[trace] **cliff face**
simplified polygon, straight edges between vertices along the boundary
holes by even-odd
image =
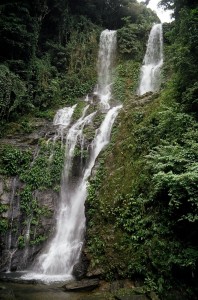
[[[1,173],[5,173],[0,178],[1,220],[1,271],[10,271],[22,270],[32,263],[36,255],[44,245],[44,243],[53,233],[55,224],[56,210],[58,202],[58,191],[55,190],[55,186],[48,185],[43,182],[45,186],[39,187],[40,183],[42,186],[41,177],[47,177],[47,167],[45,163],[40,164],[45,155],[46,163],[48,161],[47,153],[41,154],[41,147],[38,143],[51,135],[54,131],[50,122],[38,119],[34,121],[34,128],[31,133],[13,133],[5,138],[1,139]],[[56,181],[59,185],[60,174]],[[60,167],[59,173],[62,172]]]
[[[48,211],[47,213],[42,213],[35,222],[35,216],[28,216],[21,211],[20,206],[20,197],[17,195],[23,191],[23,185],[15,178],[6,179],[1,177],[1,203],[9,208],[7,211],[1,214],[1,218],[7,223],[7,231],[1,234],[1,271],[9,271],[23,270],[31,264],[35,258],[35,255],[42,249],[44,241],[50,237],[53,232],[55,223],[56,209],[58,201],[58,194],[51,190],[43,191],[35,191],[37,200],[39,204],[39,210]],[[15,196],[12,195],[16,192]]]

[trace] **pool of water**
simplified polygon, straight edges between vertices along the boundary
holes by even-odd
[[[88,296],[93,294],[90,292],[83,292],[79,293],[75,292],[65,292],[63,288],[64,282],[59,282],[51,284],[47,284],[39,283],[35,280],[29,281],[21,280],[21,274],[15,273],[5,273],[0,275],[0,300],[84,300]]]
[[[73,293],[64,292],[64,290],[58,287],[51,286],[47,285],[37,284],[23,284],[7,282],[0,282],[0,299],[3,300],[82,300],[87,296],[92,294],[88,293],[77,293],[73,292]]]

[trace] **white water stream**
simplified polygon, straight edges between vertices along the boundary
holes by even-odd
[[[82,116],[74,123],[72,123],[72,116],[75,110],[76,106],[64,108],[58,111],[54,119],[54,125],[57,129],[57,133],[53,140],[61,139],[65,146],[65,159],[61,182],[60,201],[57,217],[56,232],[53,238],[39,257],[34,267],[34,273],[29,273],[23,276],[24,279],[39,279],[46,282],[57,281],[63,281],[71,278],[73,267],[78,261],[80,256],[84,240],[85,224],[85,218],[84,205],[87,195],[87,189],[88,181],[97,158],[100,153],[109,142],[112,126],[122,106],[110,106],[112,77],[112,70],[116,48],[116,31],[104,30],[101,35],[98,63],[98,83],[95,94],[98,98],[100,109],[105,110],[105,116],[103,121],[98,129],[96,129],[95,136],[90,146],[89,157],[84,168],[80,173],[79,178],[74,181],[72,177],[71,172],[74,160],[76,146],[80,145],[79,149],[83,150],[85,137],[83,129],[91,124],[97,111],[87,114],[93,100],[86,97],[87,104],[82,113]]]
[[[12,185],[12,192],[9,205],[10,206],[9,208],[10,226],[10,227],[7,233],[7,237],[6,246],[8,253],[9,258],[9,262],[8,267],[6,272],[10,272],[11,267],[12,259],[13,256],[16,251],[17,247],[13,249],[11,249],[12,243],[12,230],[13,226],[14,212],[14,198],[16,193],[17,183],[17,179],[16,176],[13,180]]]
[[[144,59],[141,69],[140,83],[138,91],[138,95],[142,95],[150,91],[155,92],[159,90],[161,82],[161,68],[163,64],[163,39],[162,24],[155,24],[152,28],[149,36],[146,53]]]
[[[101,33],[100,42],[99,52],[98,59],[98,83],[96,87],[95,94],[96,95],[100,98],[101,107],[105,109],[109,109],[110,107],[109,101],[111,97],[112,89],[111,90],[112,82],[112,74],[117,45],[117,32],[115,31],[109,30],[105,30]]]

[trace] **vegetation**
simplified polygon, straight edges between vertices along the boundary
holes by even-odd
[[[51,1],[36,1],[34,4],[31,0],[8,1],[0,6],[1,13],[0,30],[3,46],[0,53],[0,121],[3,129],[0,133],[2,137],[8,134],[27,134],[32,132],[37,118],[45,118],[51,120],[55,110],[61,106],[72,105],[78,101],[74,115],[74,119],[78,118],[84,108],[84,102],[78,100],[92,90],[96,81],[96,65],[99,37],[100,32],[104,26],[113,29],[121,28],[120,37],[126,36],[124,28],[130,27],[131,22],[138,24],[128,30],[126,35],[130,37],[129,30],[134,30],[133,43],[137,34],[146,36],[149,27],[157,17],[143,5],[132,1],[121,0],[113,1],[104,0],[91,2],[86,0],[80,1],[60,0],[55,3]],[[37,190],[52,189],[58,191],[63,161],[63,155],[60,145],[56,144],[54,150],[52,144],[47,146],[43,140],[39,146],[39,153],[34,156],[31,148],[26,150],[13,146],[1,147],[0,171],[5,177],[14,176],[20,179],[24,185],[19,192],[21,210],[26,218],[33,218],[34,222],[31,227],[37,223],[45,208],[40,207],[35,195]],[[89,131],[85,128],[88,140],[94,136],[94,128]],[[7,224],[5,219],[2,219],[2,230],[6,229]],[[21,234],[20,245],[25,245],[25,240]],[[48,161],[52,150],[54,154],[52,161]],[[99,123],[102,117],[98,115],[95,121]],[[126,45],[126,52],[134,51]],[[86,151],[83,155],[84,159],[87,155]],[[80,155],[77,149],[75,155]],[[132,55],[137,55],[137,50]],[[118,91],[117,97],[121,96]]]
[[[155,290],[162,299],[176,299],[177,295],[175,288],[179,293],[178,299],[195,299],[197,294],[198,245],[196,237],[198,233],[198,208],[197,201],[198,197],[197,188],[198,179],[197,150],[197,69],[193,67],[197,62],[197,8],[195,3],[171,1],[161,1],[165,4],[173,3],[175,8],[176,20],[172,25],[164,25],[165,43],[164,89],[161,94],[155,96],[147,95],[139,101],[133,94],[137,74],[130,66],[131,73],[122,65],[133,66],[134,62],[127,63],[128,56],[127,49],[131,44],[121,46],[122,63],[118,68],[115,86],[115,92],[125,103],[125,110],[119,118],[118,123],[118,130],[114,133],[113,140],[105,154],[95,177],[91,181],[87,203],[87,228],[88,238],[87,249],[91,259],[91,269],[102,267],[104,277],[111,280],[118,278],[141,278],[147,291]],[[126,29],[121,40],[124,40]]]
[[[148,94],[140,98],[135,95],[139,78],[139,72],[149,31],[153,22],[159,19],[143,4],[139,4],[134,0],[70,0],[46,1],[14,0],[0,5],[1,15],[1,38],[3,45],[0,55],[0,120],[2,128],[1,135],[31,133],[34,127],[29,120],[35,117],[51,119],[55,110],[61,106],[77,104],[73,119],[79,118],[85,104],[80,99],[93,89],[96,79],[96,63],[100,30],[106,27],[118,30],[118,56],[114,78],[114,99],[123,102],[124,108],[117,120],[117,126],[113,131],[112,141],[107,150],[100,158],[96,175],[90,182],[88,199],[86,203],[87,225],[87,239],[86,252],[90,260],[90,269],[103,269],[102,277],[110,281],[122,278],[137,279],[142,282],[144,291],[154,291],[163,299],[196,299],[197,290],[198,246],[197,240],[198,230],[198,175],[197,94],[198,88],[197,75],[198,10],[196,1],[162,0],[161,5],[174,9],[175,22],[164,25],[165,59],[163,74],[163,90],[154,95]],[[52,213],[50,208],[40,205],[36,192],[50,190],[58,191],[64,156],[64,152],[59,142],[54,143],[39,140],[39,152],[33,153],[33,147],[1,146],[0,172],[5,179],[16,177],[22,182],[18,193],[23,220],[23,229],[30,221],[30,246],[38,245],[49,237],[38,230],[42,216],[50,217]],[[0,231],[4,236],[7,230],[13,230],[5,217],[9,207],[0,203]],[[18,237],[18,248],[24,248],[27,242],[25,234],[22,230]],[[85,128],[87,141],[94,135],[94,128]],[[82,157],[86,161],[87,151],[82,154],[77,147],[74,154],[77,158]],[[96,115],[95,124],[100,123],[104,115]]]
[[[40,234],[41,226],[41,218],[45,217],[50,218],[53,212],[46,206],[41,205],[38,201],[37,196],[38,191],[49,189],[53,189],[56,191],[59,186],[63,166],[64,150],[58,142],[55,145],[51,143],[46,143],[45,141],[41,141],[39,151],[34,158],[29,150],[20,150],[19,148],[11,146],[6,146],[2,149],[1,156],[1,173],[5,176],[14,176],[20,180],[24,184],[17,191],[18,195],[20,198],[20,209],[23,216],[24,226],[27,226],[27,222],[30,222],[30,245],[35,245],[46,240],[48,236]],[[2,218],[0,224],[0,231],[3,235],[9,227],[8,221],[6,218]],[[26,246],[26,237],[23,230],[18,239],[18,247],[22,248]],[[0,213],[7,212],[10,206],[1,204],[0,209]],[[12,231],[15,230],[15,226],[13,226]],[[40,229],[35,230],[39,225]]]
[[[38,114],[38,110],[42,112],[49,108],[56,108],[61,105],[70,105],[75,103],[78,98],[84,96],[93,89],[96,81],[96,62],[98,47],[98,39],[102,26],[106,26],[109,28],[119,28],[123,26],[125,22],[123,18],[127,18],[128,26],[132,22],[140,25],[134,26],[134,39],[137,34],[144,35],[144,31],[141,26],[149,26],[156,18],[152,11],[146,9],[144,5],[136,3],[136,1],[121,0],[111,1],[104,0],[100,1],[95,0],[91,2],[87,0],[73,2],[69,0],[60,0],[55,3],[50,1],[37,2],[17,0],[13,2],[9,1],[0,6],[1,14],[1,18],[0,23],[1,27],[2,47],[0,55],[0,121],[3,126],[6,121],[15,120],[26,113]],[[133,50],[137,52],[138,49]]]

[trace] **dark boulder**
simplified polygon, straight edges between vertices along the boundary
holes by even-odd
[[[99,286],[99,279],[83,279],[85,280],[76,281],[68,283],[62,287],[67,291],[73,292],[78,291],[89,291],[93,290]]]
[[[80,280],[85,277],[89,265],[89,261],[84,253],[83,254],[82,252],[81,257],[78,263],[74,265],[72,273],[74,277],[78,280]]]
[[[100,295],[93,294],[95,295],[90,295],[86,296],[86,295],[81,298],[81,297],[77,300],[104,300],[104,295],[102,294],[98,294]],[[106,296],[105,299],[107,299]]]
[[[148,300],[149,298],[145,295],[124,295],[122,296],[115,296],[115,299],[118,300]]]

